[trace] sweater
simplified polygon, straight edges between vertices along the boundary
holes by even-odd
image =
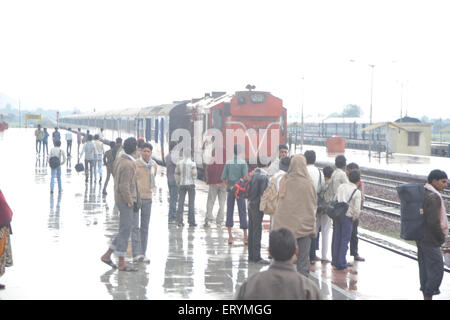
[[[136,165],[134,161],[128,157],[129,156],[125,154],[121,156],[120,160],[117,165],[114,178],[114,187],[115,199],[116,203],[122,203],[131,205],[137,201],[136,178]]]
[[[151,159],[149,165],[141,158],[136,161],[136,176],[137,184],[141,199],[152,199],[152,171],[154,167],[152,160]]]

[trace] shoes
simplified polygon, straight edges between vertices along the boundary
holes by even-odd
[[[177,225],[178,224],[177,221],[173,220],[174,221],[169,221],[168,224],[171,225]]]
[[[198,225],[194,223],[191,224],[190,222],[189,227],[195,227]]]
[[[180,227],[183,227],[184,225],[185,224],[181,222],[177,224],[179,228]]]
[[[270,264],[270,262],[264,259],[261,259],[255,262],[257,263],[255,264],[268,265]]]
[[[320,258],[316,257],[315,257],[311,260],[309,261],[312,263],[322,260]]]
[[[101,261],[114,269],[118,268],[116,267],[118,266],[114,264],[111,259],[107,261],[106,261],[102,259],[101,260]]]
[[[229,238],[228,240],[228,244],[231,245],[233,244],[233,238]]]
[[[206,223],[205,221],[204,226],[206,228],[210,227],[210,225],[207,221]]]
[[[331,261],[327,259],[321,259],[321,262],[324,263],[330,263]]]
[[[358,261],[362,262],[366,260],[364,258],[359,256],[360,255],[356,255],[355,257],[354,255],[354,261]]]
[[[348,261],[347,266],[354,266],[354,264],[350,262],[349,263]]]
[[[134,272],[138,271],[137,269],[127,266],[126,266],[122,269],[117,269],[120,271],[130,272]]]

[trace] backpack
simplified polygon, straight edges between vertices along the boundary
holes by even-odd
[[[349,204],[355,193],[358,189],[356,187],[355,189],[352,193],[350,198],[347,202],[334,200],[330,203],[330,205],[326,210],[326,214],[332,219],[336,221],[342,222],[349,208]]]
[[[268,186],[261,197],[259,209],[261,211],[265,213],[263,214],[271,215],[275,214],[278,204],[278,200],[279,194],[277,188],[277,179],[273,177],[270,181]]]
[[[53,156],[49,158],[49,166],[52,168],[57,168],[61,165],[61,161],[59,157],[55,156]],[[61,149],[60,151],[60,157],[61,155]]]
[[[322,188],[322,173],[319,168],[318,170],[319,172],[319,184],[318,184],[320,189],[317,194],[317,213],[324,212],[326,208],[326,202],[324,197],[325,191],[328,189]]]
[[[425,225],[425,220],[423,212],[424,204],[424,184],[419,184],[411,183],[409,184],[403,184],[396,187],[398,195],[400,199],[401,209],[401,229],[400,238],[407,240],[420,240],[424,237]]]
[[[254,170],[253,170],[239,180],[234,186],[232,186],[231,190],[235,195],[236,199],[238,199],[242,198],[247,199],[248,197],[251,186],[251,181],[253,176]]]

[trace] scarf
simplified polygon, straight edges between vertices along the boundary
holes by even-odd
[[[428,190],[438,195],[441,201],[440,214],[440,226],[445,236],[447,237],[449,232],[448,227],[448,219],[446,213],[445,204],[441,195],[431,184],[427,183],[426,183],[424,187]]]
[[[12,211],[8,205],[4,196],[1,190],[0,191],[0,228],[4,226],[5,226],[9,225],[12,218]]]

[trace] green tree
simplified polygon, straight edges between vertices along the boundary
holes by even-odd
[[[361,117],[363,113],[361,108],[357,105],[352,104],[348,104],[344,109],[342,115],[344,117]]]

